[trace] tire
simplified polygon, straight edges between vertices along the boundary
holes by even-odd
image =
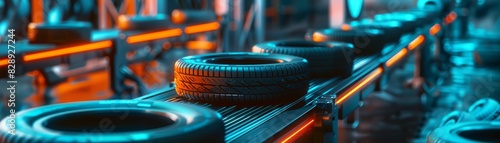
[[[168,28],[169,23],[165,15],[159,14],[160,15],[152,16],[130,16],[122,15],[118,17],[117,27],[121,30],[124,31],[129,31],[133,30],[144,31],[155,30],[164,29]]]
[[[407,14],[397,14],[389,13],[385,13],[383,14],[378,14],[374,16],[374,20],[377,21],[396,21],[401,22],[403,26],[402,30],[403,34],[407,34],[415,32],[415,31],[420,25],[420,24],[417,17],[415,15],[411,16]]]
[[[175,83],[176,85],[175,89],[179,96],[185,97],[192,100],[207,102],[214,104],[236,104],[240,105],[248,103],[252,104],[261,103],[270,103],[295,100],[307,93],[309,85],[309,73],[307,60],[299,57],[275,54],[235,52],[233,53],[218,53],[184,57],[177,61],[174,68]]]
[[[192,24],[196,24],[212,22],[217,20],[217,16],[216,15],[213,11],[205,10],[191,10],[187,9],[179,10],[181,9],[176,9],[172,11],[171,18],[172,23],[177,24],[185,24],[189,25]]]
[[[40,24],[30,23],[28,27],[28,37],[30,43],[47,44],[65,44],[79,42],[91,42],[91,37],[92,25],[87,22],[78,22],[72,21],[70,22],[66,22],[54,24]]]
[[[461,111],[453,111],[444,116],[440,123],[439,127],[451,125],[463,122],[477,121],[476,119],[472,117],[469,113]]]
[[[470,112],[473,116],[475,118],[478,120],[485,121],[500,121],[500,104],[496,101],[493,99],[488,98],[484,98],[477,101],[472,105],[469,107],[468,112]]]
[[[328,42],[318,43],[309,41],[295,40],[290,40],[286,41],[282,41],[268,42],[258,44],[252,47],[252,51],[256,53],[264,53],[283,54],[296,56],[304,58],[308,61],[311,70],[310,72],[312,77],[325,77],[334,76],[349,75],[352,73],[354,56],[353,49],[353,45],[348,43],[334,42]]]
[[[427,143],[467,143],[490,142],[500,142],[500,137],[498,136],[500,133],[500,122],[493,122],[479,121],[477,122],[470,122],[460,123],[448,126],[441,127],[436,129],[430,133],[427,137]]]
[[[354,53],[357,55],[363,55],[380,54],[386,43],[386,37],[382,30],[376,29],[360,29],[353,27],[349,29],[327,29],[317,30],[313,32],[306,34],[306,39],[311,41],[318,42],[322,42],[331,41],[351,43],[354,45]]]
[[[98,101],[82,102],[50,105],[23,111],[16,114],[16,135],[9,134],[7,124],[11,119],[7,117],[1,121],[0,136],[1,142],[56,142],[60,143],[79,142],[224,142],[225,130],[220,114],[212,110],[200,106],[178,103],[126,100],[109,100],[105,101]]]
[[[397,21],[375,21],[371,22],[363,21],[354,21],[350,23],[350,25],[359,29],[379,29],[383,31],[386,34],[388,43],[398,43],[400,38],[401,36],[402,38],[403,33],[402,31],[403,27],[402,23]]]

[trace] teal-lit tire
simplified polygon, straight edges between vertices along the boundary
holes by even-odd
[[[427,137],[427,143],[481,143],[500,142],[500,137],[498,136],[500,133],[500,122],[476,121],[478,122],[467,122],[455,124],[453,125],[440,127],[432,131]]]
[[[82,102],[50,105],[23,111],[16,114],[16,131],[14,135],[8,133],[9,129],[6,125],[10,118],[2,119],[0,129],[1,133],[0,136],[1,142],[48,142],[53,143],[82,142],[193,142],[224,142],[225,131],[223,123],[221,119],[221,115],[214,111],[200,106],[178,103],[145,101],[125,100],[110,100],[108,101],[98,101]]]

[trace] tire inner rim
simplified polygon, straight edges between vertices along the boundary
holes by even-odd
[[[237,57],[237,55],[233,57],[219,57],[203,60],[203,62],[208,63],[217,64],[221,64],[240,65],[244,65],[263,64],[269,64],[280,63],[284,62],[283,60],[270,58],[264,57],[260,58],[252,57],[241,56]]]
[[[155,129],[169,126],[175,123],[175,120],[176,119],[165,113],[160,112],[137,110],[99,110],[95,111],[90,111],[74,112],[53,117],[48,119],[42,123],[45,128],[58,131],[77,132],[97,130],[105,129],[107,133],[111,133],[141,131]]]
[[[309,47],[314,48],[318,47],[321,48],[333,48],[333,46],[331,45],[318,43],[312,42],[297,42],[291,41],[289,42],[281,42],[276,44],[277,47],[283,47],[300,48],[305,48]]]
[[[458,131],[458,135],[467,139],[480,142],[500,142],[500,129],[483,129],[477,128],[479,129],[473,129]]]

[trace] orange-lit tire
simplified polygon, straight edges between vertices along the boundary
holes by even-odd
[[[309,73],[308,64],[305,59],[298,57],[285,55],[258,53],[250,53],[237,52],[233,53],[225,53],[207,54],[185,57],[178,60],[175,65],[175,88],[177,93],[181,96],[193,100],[215,103],[228,104],[254,104],[285,101],[293,100],[307,93],[309,85]]]

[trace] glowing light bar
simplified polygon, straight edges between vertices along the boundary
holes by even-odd
[[[172,15],[171,19],[174,24],[179,24],[185,22],[186,18],[186,14],[182,11],[177,9],[172,11]]]
[[[8,65],[8,59],[0,59],[0,66],[4,66]]]
[[[290,135],[282,141],[279,142],[282,143],[286,143],[291,139],[295,137],[297,136],[295,135],[299,135],[303,133],[304,129],[310,126],[314,121],[314,119],[311,119],[311,120],[306,123],[307,124],[302,125],[299,129],[295,131]]]
[[[191,34],[205,32],[210,31],[217,30],[220,26],[218,22],[211,22],[209,23],[201,24],[197,25],[187,26],[185,29],[185,33],[187,34]]]
[[[127,43],[131,44],[148,41],[161,39],[163,38],[167,38],[174,37],[182,35],[182,30],[178,28],[174,29],[172,29],[155,32],[148,33],[135,35],[131,36],[127,38]]]
[[[389,67],[390,67],[396,63],[407,54],[407,49],[403,49],[400,51],[392,57],[386,62],[386,66]]]
[[[107,40],[103,41],[91,43],[75,46],[61,48],[57,48],[53,50],[46,51],[34,53],[31,53],[27,54],[23,57],[24,61],[30,61],[48,58],[66,55],[72,54],[79,53],[96,50],[109,48],[113,44],[111,40]]]
[[[353,95],[368,84],[369,83],[378,77],[383,71],[384,70],[380,67],[377,68],[377,69],[368,76],[361,81],[357,83],[356,84],[354,87],[349,89],[347,93],[343,94],[338,100],[336,100],[335,104],[340,104],[349,97]]]
[[[408,45],[408,49],[411,50],[415,49],[417,47],[421,44],[422,44],[425,39],[423,35],[420,35],[415,39]]]
[[[441,26],[438,24],[433,25],[430,29],[429,32],[431,35],[435,35],[441,30]]]

